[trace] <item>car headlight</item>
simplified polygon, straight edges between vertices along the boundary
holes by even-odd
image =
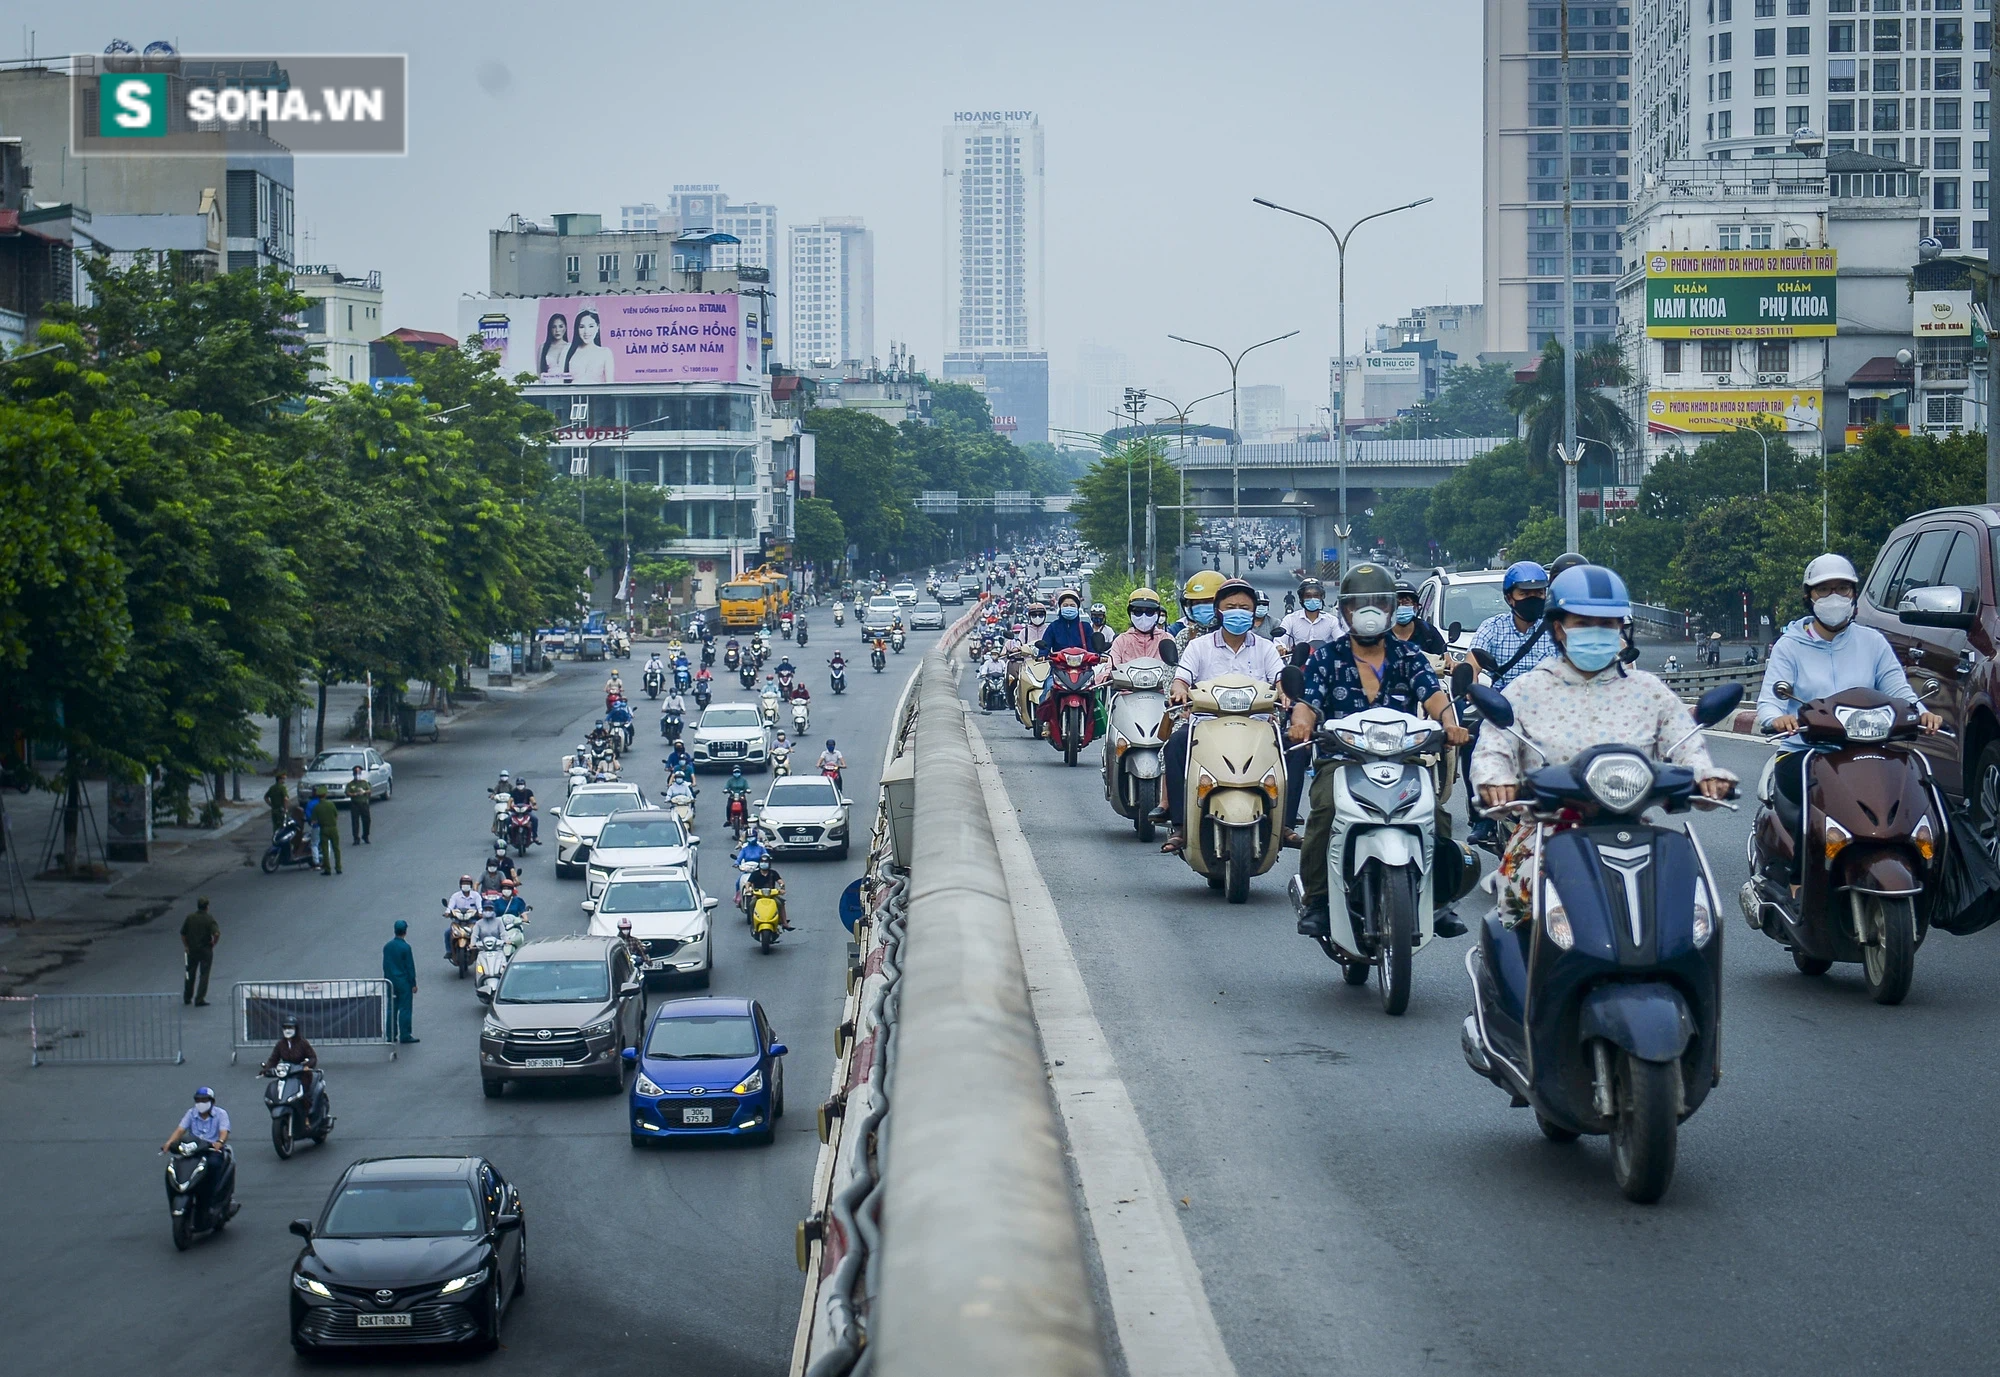
[[[1256,700],[1254,690],[1238,686],[1215,690],[1213,696],[1219,709],[1226,713],[1248,713]]]
[[[1543,918],[1546,935],[1557,945],[1566,951],[1574,947],[1574,937],[1564,904],[1553,884],[1545,880],[1542,885]]]
[[[1598,757],[1586,771],[1584,784],[1603,807],[1614,813],[1628,813],[1653,790],[1655,777],[1651,763],[1636,754],[1619,753]]]
[[[580,839],[577,833],[565,827],[560,827],[557,832],[557,836],[560,841],[576,842]]]
[[[1694,944],[1698,947],[1704,947],[1712,937],[1714,929],[1714,906],[1705,881],[1697,878],[1694,888],[1692,927]]]
[[[292,1285],[297,1289],[322,1298],[333,1299],[333,1293],[323,1284],[312,1278],[295,1272],[292,1278]]]
[[[658,1096],[665,1093],[664,1089],[653,1082],[642,1070],[637,1074],[635,1082],[635,1089],[637,1093],[649,1096]]]
[[[608,1018],[593,1024],[583,1027],[580,1031],[583,1036],[587,1037],[607,1035],[612,1031],[616,1019]]]
[[[731,1093],[737,1095],[747,1095],[760,1091],[763,1086],[762,1068],[755,1070],[732,1089]]]
[[[1889,704],[1870,708],[1850,707],[1836,707],[1835,715],[1845,729],[1850,742],[1873,742],[1887,739],[1895,722],[1896,709]]]
[[[481,1033],[482,1038],[503,1039],[506,1032],[505,1026],[495,1021],[489,1020],[482,1024]]]
[[[479,1285],[487,1279],[488,1272],[485,1267],[474,1272],[447,1281],[440,1289],[439,1295],[450,1295]]]

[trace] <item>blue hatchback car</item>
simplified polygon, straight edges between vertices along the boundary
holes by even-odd
[[[776,1119],[784,1114],[783,1059],[788,1049],[775,1039],[761,1006],[754,999],[695,997],[662,1002],[649,1023],[642,1047],[624,1049],[624,1059],[638,1068],[630,1089],[630,1137],[635,1146],[670,1137],[751,1138],[766,1145],[774,1139]]]

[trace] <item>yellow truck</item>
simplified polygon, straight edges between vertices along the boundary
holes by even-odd
[[[722,626],[734,630],[753,630],[768,623],[775,615],[769,585],[754,575],[747,574],[722,586],[719,591],[719,610]]]

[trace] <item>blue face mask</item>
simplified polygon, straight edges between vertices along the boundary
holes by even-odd
[[[1397,625],[1409,625],[1416,619],[1416,608],[1407,606],[1399,606],[1396,611],[1394,619]]]
[[[1079,611],[1075,606],[1064,606],[1058,611],[1061,618],[1067,621],[1074,621],[1078,619]]]
[[[1316,598],[1308,598],[1303,600],[1302,605],[1305,610],[1311,612],[1317,612],[1322,610],[1324,605],[1322,599]]]
[[[1221,620],[1224,630],[1230,634],[1240,636],[1249,632],[1254,622],[1254,615],[1249,609],[1233,608],[1221,613]]]
[[[1616,659],[1623,647],[1622,633],[1618,628],[1598,627],[1572,627],[1567,629],[1563,647],[1565,655],[1579,669],[1589,674],[1604,670]]]
[[[1213,606],[1209,604],[1195,604],[1187,609],[1189,617],[1198,625],[1205,627],[1214,625],[1216,616]]]

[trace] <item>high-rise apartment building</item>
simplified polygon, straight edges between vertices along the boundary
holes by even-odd
[[[1785,157],[1802,127],[1824,139],[1825,153],[1860,152],[1922,169],[1920,233],[1938,238],[1948,251],[1987,245],[1990,103],[1990,7],[1986,0],[1634,0],[1635,66],[1642,74],[1635,101],[1640,138],[1635,174],[1658,177],[1668,161]]]
[[[945,377],[983,380],[999,428],[1020,443],[1047,439],[1048,371],[1044,332],[1043,141],[1037,117],[1029,111],[964,111],[956,113],[943,138],[945,271],[944,294]]]
[[[778,262],[776,206],[762,203],[733,203],[717,184],[676,184],[661,214],[672,214],[683,231],[712,230],[732,235],[741,242],[735,247],[719,246],[715,267],[750,267],[770,269]]]
[[[620,230],[624,232],[643,231],[656,232],[661,229],[661,208],[650,202],[620,205]]]
[[[1484,225],[1483,230],[1484,352],[1530,354],[1561,335],[1562,310],[1571,309],[1579,348],[1612,342],[1617,328],[1615,284],[1624,269],[1623,234],[1631,191],[1632,51],[1633,7],[1621,4],[1569,5],[1570,103],[1568,128],[1561,125],[1561,5],[1533,0],[1484,0]],[[1567,159],[1574,207],[1569,244],[1563,242],[1562,189]],[[1574,296],[1563,302],[1563,257],[1573,260]]]
[[[858,361],[865,366],[873,355],[873,237],[860,218],[827,216],[815,223],[790,227],[790,362],[798,368]]]

